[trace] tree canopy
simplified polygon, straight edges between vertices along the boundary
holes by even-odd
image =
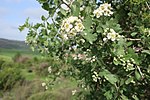
[[[26,38],[26,43],[30,45],[33,49],[37,49],[43,53],[45,52],[51,56],[58,57],[73,65],[63,72],[72,74],[67,74],[81,81],[79,86],[83,88],[78,94],[77,98],[88,100],[126,100],[130,99],[139,100],[147,100],[150,96],[150,30],[150,4],[149,0],[36,0],[41,4],[42,8],[48,12],[49,16],[41,16],[42,23],[30,23],[28,18],[25,24],[19,27],[21,31],[25,28],[28,28],[28,34]]]

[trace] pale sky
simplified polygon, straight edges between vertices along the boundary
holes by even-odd
[[[0,0],[0,38],[3,38],[17,40],[25,40],[25,39],[27,32],[28,31],[21,32],[20,33],[18,29],[19,25],[25,24],[24,23],[27,17],[31,18],[30,19],[30,23],[31,22],[35,23],[40,21],[41,15],[47,15],[47,12],[42,9],[40,4],[35,0]]]

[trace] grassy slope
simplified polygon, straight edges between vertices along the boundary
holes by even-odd
[[[22,74],[22,76],[23,76],[27,82],[30,82],[29,86],[28,85],[27,86],[17,86],[13,88],[13,90],[9,92],[10,94],[7,95],[6,96],[4,96],[4,100],[9,100],[8,98],[10,97],[10,98],[12,98],[12,99],[9,99],[12,100],[15,98],[17,100],[16,98],[16,96],[15,97],[13,97],[9,95],[17,95],[18,96],[18,94],[17,94],[18,92],[20,93],[20,97],[24,98],[25,95],[27,95],[28,93],[30,93],[30,97],[29,100],[33,100],[33,98],[36,98],[36,100],[42,100],[43,96],[46,98],[51,98],[51,100],[58,100],[59,99],[59,100],[70,100],[71,97],[71,91],[75,89],[77,85],[77,82],[75,80],[71,80],[69,78],[60,78],[55,82],[55,84],[54,84],[53,89],[49,91],[49,90],[48,91],[39,91],[39,92],[38,91],[36,93],[33,92],[37,90],[32,87],[33,89],[27,89],[30,88],[31,85],[36,84],[37,86],[36,87],[37,89],[40,89],[41,87],[41,83],[44,82],[47,77],[39,76],[39,75],[37,75],[34,71],[31,73],[28,72],[28,69],[29,67],[26,67],[26,68],[21,69],[21,74]],[[3,53],[3,55],[0,55],[0,60],[1,58],[5,59],[7,61],[9,60],[9,61],[12,61],[12,57],[17,52],[12,50],[12,51],[6,50],[5,53]],[[31,56],[31,60],[33,58],[32,52],[30,56]],[[21,93],[21,92],[19,92],[21,88],[21,91],[24,91]],[[39,59],[41,59],[41,57],[39,56]],[[49,100],[49,99],[45,99],[45,100]],[[44,87],[42,87],[44,89]],[[15,91],[17,91],[16,93]],[[20,100],[19,98],[18,100]],[[11,54],[11,53],[13,53]],[[5,54],[7,54],[5,55]],[[38,81],[36,82],[36,81]],[[52,98],[54,98],[52,99]],[[24,54],[23,54],[24,55]],[[26,55],[26,54],[25,55]],[[23,89],[23,90],[22,90]],[[50,96],[49,96],[50,95]],[[8,98],[7,98],[8,97]],[[37,98],[36,97],[37,97]],[[42,98],[41,97],[42,97]],[[6,98],[6,99],[5,99]]]
[[[29,49],[16,48],[12,47],[10,48],[0,48],[0,59],[4,59],[6,61],[11,61],[12,63],[12,57],[14,57],[17,53],[21,53],[21,55],[23,55],[31,57],[31,59],[36,56],[36,58],[37,56],[40,60],[42,56],[38,53],[37,52],[33,52]],[[50,92],[50,94],[52,93],[54,97],[56,94],[56,98],[58,95],[65,96],[67,96],[65,97],[69,96],[68,93],[69,92],[69,95],[71,92],[70,91],[76,87],[77,85],[76,81],[68,79],[64,78],[66,79],[62,79],[60,78],[55,84],[53,88]],[[37,80],[38,80],[42,82],[44,82],[47,77],[40,76],[35,73],[36,72],[29,73],[28,70],[29,67],[25,68],[24,67],[21,71],[22,76],[24,76],[26,81],[30,81],[32,85],[32,81]],[[18,86],[13,89],[16,91],[20,91],[17,89],[21,88],[26,89],[24,88],[28,88],[28,86],[26,87],[18,87]],[[44,93],[44,94],[47,92],[39,92],[38,94],[34,94],[33,94],[32,98],[33,96],[32,100],[34,97],[34,95],[36,96],[35,97],[40,95],[40,93]],[[42,85],[41,84],[41,83],[36,82],[38,83],[35,84],[39,85],[37,88]],[[34,90],[32,91],[28,90],[24,93],[29,92],[33,92]],[[16,93],[11,92],[11,94],[16,95],[16,94],[19,95]],[[64,93],[66,93],[68,94],[64,95]],[[1,42],[0,46],[2,44]],[[10,46],[5,46],[8,47]],[[20,94],[23,95],[25,94]],[[52,99],[55,100],[57,99]],[[67,100],[69,99],[64,99]],[[8,42],[7,44],[9,44]],[[5,97],[7,97],[6,95]],[[10,97],[9,95],[8,97]],[[8,100],[7,98],[6,100]]]

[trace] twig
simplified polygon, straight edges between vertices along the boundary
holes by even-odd
[[[137,39],[127,38],[127,40],[134,41],[141,41],[141,39]]]
[[[143,79],[143,75],[138,65],[137,68],[138,69],[141,76]]]
[[[148,3],[146,1],[146,4],[149,10],[150,10],[150,7]]]
[[[55,22],[53,18],[51,18],[55,27],[55,28],[57,31],[56,35],[53,37],[56,38],[58,36],[59,32],[59,30],[58,30]]]
[[[61,0],[63,4],[64,2],[65,6],[66,4],[68,8],[71,9],[71,8],[67,3],[62,0]]]

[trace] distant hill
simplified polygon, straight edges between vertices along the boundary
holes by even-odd
[[[28,47],[25,43],[25,41],[11,40],[0,38],[0,48],[7,49],[12,49],[25,50],[29,50],[29,45]]]

